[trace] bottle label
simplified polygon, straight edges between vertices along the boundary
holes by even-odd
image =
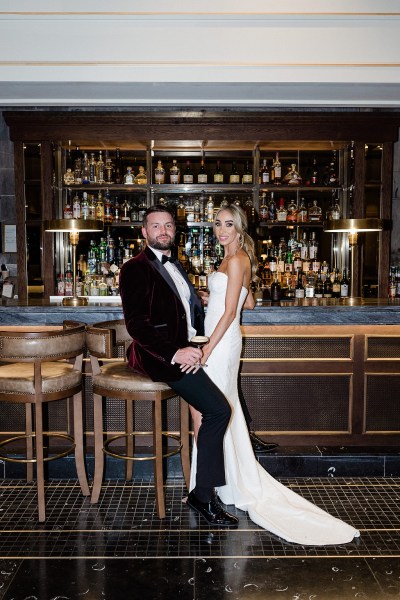
[[[348,285],[343,283],[342,282],[340,291],[341,297],[347,297],[348,295]]]
[[[203,173],[198,175],[198,183],[202,184],[206,184],[207,182],[207,174],[205,173]]]
[[[223,182],[223,174],[221,173],[215,173],[214,176],[214,183],[218,183],[222,184]]]
[[[295,291],[295,298],[304,298],[305,296],[304,289],[300,289],[296,288]]]
[[[307,285],[305,292],[305,297],[310,297],[310,298],[314,297],[315,289],[315,288],[311,286],[309,288]]]
[[[240,183],[240,179],[239,174],[231,174],[230,177],[230,183],[232,184],[236,184]]]
[[[179,174],[172,174],[171,172],[170,179],[171,184],[178,184],[179,182]]]
[[[193,175],[191,174],[185,174],[183,177],[183,182],[186,184],[193,184]]]
[[[281,166],[274,166],[274,173],[275,179],[280,179],[281,177]]]
[[[159,173],[156,170],[155,175],[155,182],[158,184],[163,184],[165,179],[165,175],[163,172]]]
[[[252,182],[252,175],[250,174],[244,174],[242,178],[242,183],[245,184],[251,184]]]
[[[270,180],[269,173],[268,171],[262,173],[262,183],[269,183]]]

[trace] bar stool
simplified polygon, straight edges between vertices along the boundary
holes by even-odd
[[[97,503],[100,494],[104,468],[104,454],[126,461],[126,479],[131,481],[133,461],[153,460],[154,480],[157,512],[160,519],[165,517],[165,503],[163,473],[163,458],[180,453],[183,473],[186,484],[189,488],[190,474],[189,433],[189,411],[187,403],[181,398],[180,403],[180,434],[162,432],[162,402],[177,395],[167,384],[160,382],[153,382],[150,378],[133,372],[126,361],[122,360],[105,363],[101,366],[98,359],[112,359],[115,348],[122,347],[126,350],[132,340],[127,331],[123,320],[98,323],[87,327],[86,338],[86,345],[90,355],[92,370],[94,413],[95,468],[92,492],[91,503]],[[140,457],[134,454],[134,437],[145,433],[133,430],[133,416],[134,402],[152,401],[153,454],[148,457]],[[103,422],[102,397],[110,397],[125,401],[125,433],[112,436],[103,442]],[[175,439],[179,444],[163,455],[162,441],[163,436]],[[110,448],[110,444],[122,438],[126,438],[125,454]]]
[[[37,495],[38,501],[38,521],[45,522],[44,462],[61,458],[75,451],[75,460],[78,477],[83,496],[91,495],[85,471],[83,441],[82,394],[82,362],[85,345],[85,324],[67,323],[62,327],[42,327],[38,326],[26,327],[1,327],[0,332],[0,362],[10,363],[0,366],[0,401],[25,404],[25,433],[0,442],[0,459],[18,463],[27,463],[27,481],[31,482],[33,478],[33,465],[36,464]],[[73,413],[74,435],[43,431],[43,405],[48,402],[73,397]],[[68,448],[51,456],[44,456],[44,438],[60,438],[68,441]],[[26,440],[26,457],[11,457],[9,453],[2,454],[1,449],[9,444],[22,440]]]

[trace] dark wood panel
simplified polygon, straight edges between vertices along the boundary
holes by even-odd
[[[14,146],[14,163],[15,185],[16,207],[17,252],[18,291],[19,300],[26,302],[28,297],[28,277],[26,256],[27,248],[27,234],[25,224],[26,215],[25,202],[24,173],[24,151],[22,142],[17,142]]]

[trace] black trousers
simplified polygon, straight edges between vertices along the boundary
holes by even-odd
[[[231,415],[231,407],[223,394],[207,375],[202,367],[194,374],[190,373],[183,376],[180,380],[166,383],[179,395],[202,414],[202,423],[198,432],[197,445],[197,465],[196,486],[207,488],[219,487],[226,484],[225,477],[223,450],[223,440]]]

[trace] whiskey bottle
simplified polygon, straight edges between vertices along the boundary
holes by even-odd
[[[287,208],[287,221],[293,223],[297,222],[297,205],[294,199],[293,199],[289,201]]]
[[[341,286],[340,282],[338,269],[335,269],[334,280],[333,278],[332,287],[332,297],[335,298],[339,298],[341,295]]]
[[[188,159],[186,162],[186,167],[185,171],[183,175],[183,183],[186,184],[193,184],[194,181],[193,172],[191,168],[190,162]]]
[[[246,161],[245,166],[245,168],[242,177],[242,184],[252,184],[253,180],[253,176],[251,171],[250,170],[249,165],[249,161]]]
[[[104,175],[106,184],[112,184],[113,182],[113,172],[114,168],[113,167],[112,160],[109,156],[108,150],[106,150],[105,155]]]
[[[180,196],[179,199],[176,212],[177,220],[179,223],[184,223],[186,219],[185,204],[183,196]]]
[[[280,185],[282,181],[282,166],[279,158],[279,154],[277,151],[272,165],[273,177],[273,181],[272,181],[274,185]]]
[[[286,185],[290,185],[292,186],[296,185],[300,185],[302,180],[299,173],[296,169],[296,164],[292,163],[290,168],[289,169],[287,174],[285,175],[284,182]]]
[[[204,161],[202,158],[201,163],[201,164],[199,172],[197,176],[197,180],[198,184],[207,184],[208,177],[205,168]]]
[[[112,224],[113,222],[113,207],[109,192],[108,193],[108,189],[105,194],[104,205],[104,216],[103,220],[105,224]]]
[[[179,184],[180,182],[180,170],[178,166],[177,161],[175,158],[172,165],[170,169],[170,183],[173,184]]]
[[[275,272],[273,281],[271,285],[271,289],[270,291],[271,297],[271,301],[274,302],[279,302],[281,299],[281,286],[278,280],[278,276]]]
[[[214,218],[214,204],[213,197],[211,196],[210,195],[206,205],[205,217],[207,222],[212,222]]]
[[[104,202],[103,200],[101,191],[99,191],[95,206],[96,219],[99,220],[103,221],[104,219]]]
[[[162,164],[162,160],[158,160],[157,165],[155,168],[154,172],[155,176],[155,183],[158,184],[164,184],[165,182],[165,170]]]
[[[91,153],[89,163],[89,182],[92,183],[96,183],[97,181],[96,177],[97,169],[97,164],[96,162],[94,153]]]
[[[259,178],[259,184],[262,185],[268,184],[270,181],[270,175],[269,170],[267,164],[267,159],[263,159],[263,163],[260,169]]]
[[[267,193],[263,192],[260,200],[259,211],[259,222],[261,223],[267,221],[269,218],[269,214],[268,207],[266,203],[266,194]]]
[[[86,152],[83,153],[82,164],[82,184],[89,184],[90,182],[90,176],[89,161],[88,156]]]
[[[280,198],[279,202],[279,206],[277,212],[277,221],[280,222],[286,222],[287,218],[288,211],[285,207],[285,202],[284,198]]]
[[[295,289],[295,298],[296,298],[300,299],[305,297],[305,292],[304,287],[302,281],[302,273],[301,269],[297,269],[297,277]]]
[[[105,166],[102,155],[102,151],[99,151],[99,157],[97,161],[97,163],[95,163],[96,171],[95,179],[98,184],[102,184],[105,183],[105,176],[104,178],[105,172]]]
[[[216,168],[216,170],[213,177],[214,183],[219,184],[223,184],[224,180],[223,172],[221,170],[220,165],[220,161],[217,161]]]
[[[120,149],[117,147],[115,151],[114,173],[114,176],[115,184],[120,184],[122,183],[123,175],[123,171],[122,158],[120,153]]]
[[[239,184],[240,182],[240,177],[237,168],[236,162],[234,161],[233,160],[232,166],[232,170],[230,175],[229,182],[231,184]]]
[[[305,203],[305,199],[301,197],[300,205],[297,212],[297,221],[303,223],[307,222],[308,220],[308,211]]]
[[[321,207],[318,206],[318,202],[317,200],[313,200],[313,205],[309,208],[308,213],[308,218],[310,222],[321,222],[322,220],[322,211]]]

